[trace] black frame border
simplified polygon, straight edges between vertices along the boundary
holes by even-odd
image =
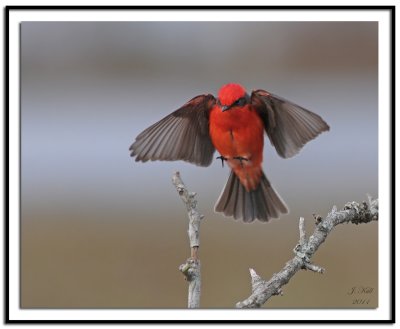
[[[395,323],[395,258],[396,254],[395,243],[395,117],[395,72],[396,34],[395,23],[396,9],[395,5],[389,6],[302,6],[184,6],[90,6],[85,5],[79,6],[38,6],[24,5],[20,6],[4,6],[4,73],[4,131],[4,199],[4,307],[4,324],[129,324],[209,324],[213,323],[224,324],[304,324],[388,324]],[[391,274],[390,319],[384,320],[292,320],[285,319],[281,320],[181,320],[157,320],[153,319],[143,320],[10,320],[9,305],[9,196],[9,88],[9,24],[10,12],[21,10],[138,10],[246,10],[365,10],[385,10],[390,12],[390,64],[391,68],[390,83],[390,104],[391,108],[390,145],[391,154],[390,163],[391,184],[390,188],[391,220]]]

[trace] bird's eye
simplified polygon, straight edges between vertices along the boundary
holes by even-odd
[[[238,99],[234,102],[234,104],[232,105],[237,106],[242,106],[246,103],[246,99],[243,97],[242,97]]]

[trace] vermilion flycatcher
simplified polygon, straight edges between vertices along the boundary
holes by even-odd
[[[201,166],[209,166],[212,161],[215,148],[219,153],[223,165],[225,160],[232,170],[227,183],[215,206],[215,211],[250,223],[256,219],[264,222],[288,212],[287,207],[264,174],[261,167],[263,156],[264,130],[278,153],[283,158],[294,156],[305,144],[321,133],[329,130],[329,126],[320,116],[276,95],[263,90],[254,90],[250,96],[240,84],[230,83],[221,87],[217,98],[210,94],[196,96],[180,108],[140,133],[130,148],[132,156],[136,156],[136,161],[161,160],[183,160]]]

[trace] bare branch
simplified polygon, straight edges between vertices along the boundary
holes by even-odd
[[[185,205],[188,213],[189,221],[189,226],[188,233],[191,252],[191,257],[187,259],[185,263],[179,266],[179,269],[183,274],[189,283],[188,294],[188,308],[200,308],[201,280],[200,261],[198,258],[198,251],[200,244],[199,236],[200,228],[200,221],[205,217],[197,210],[197,202],[195,199],[196,193],[192,192],[188,192],[180,176],[179,172],[175,172],[172,177],[172,181],[177,190],[177,191]]]
[[[310,259],[325,240],[333,228],[337,225],[347,223],[359,224],[378,220],[379,212],[379,204],[378,199],[373,200],[368,196],[368,203],[364,201],[360,204],[356,202],[350,202],[345,205],[343,210],[338,211],[335,205],[325,219],[320,216],[314,215],[316,222],[316,227],[313,233],[308,240],[306,238],[304,224],[304,219],[300,218],[299,228],[300,234],[299,244],[294,249],[295,257],[288,261],[280,272],[274,274],[269,281],[265,281],[258,276],[252,268],[250,271],[252,282],[252,294],[246,299],[236,304],[236,308],[257,308],[264,304],[270,297],[282,294],[282,287],[301,269],[306,269],[321,273],[325,272],[323,268],[311,263]],[[257,275],[257,280],[253,279]]]
[[[305,225],[305,221],[303,217],[300,217],[299,224],[299,230],[300,236],[299,241],[299,245],[302,246],[306,243],[306,238]]]
[[[325,271],[325,269],[317,265],[316,265],[308,262],[304,264],[304,269],[310,270],[315,272],[318,273],[323,274]]]

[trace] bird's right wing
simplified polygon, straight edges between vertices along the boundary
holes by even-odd
[[[182,160],[201,166],[208,166],[212,161],[215,149],[211,141],[209,133],[209,112],[214,105],[216,100],[211,94],[196,96],[180,108],[146,129],[136,137],[135,142],[130,146],[131,156],[136,156],[135,160],[145,162],[149,160],[163,160],[167,161]]]

